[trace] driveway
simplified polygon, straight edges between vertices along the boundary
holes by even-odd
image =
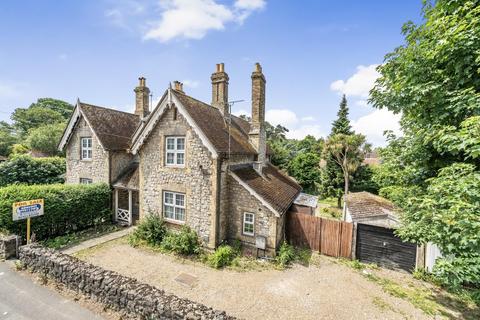
[[[333,262],[329,259],[318,256],[318,264],[308,266],[296,265],[284,271],[270,269],[240,272],[229,270],[215,270],[200,263],[181,259],[167,255],[133,248],[120,239],[88,250],[77,255],[86,261],[140,280],[182,297],[199,302],[219,310],[224,310],[229,314],[244,319],[263,319],[267,320],[290,319],[363,319],[367,320],[380,319],[398,320],[411,319],[433,319],[408,302],[385,293],[379,286],[350,268]],[[177,279],[185,279],[184,284]]]
[[[83,320],[87,319],[98,320],[104,319],[72,301],[67,299],[45,287],[33,283],[31,279],[25,277],[12,269],[10,263],[4,262],[0,262],[0,320],[12,319],[13,320]]]

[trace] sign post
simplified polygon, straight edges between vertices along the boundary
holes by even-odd
[[[28,245],[30,243],[31,225],[31,217],[40,216],[44,214],[44,199],[35,199],[37,200],[32,200],[13,203],[12,207],[13,209],[13,216],[12,214],[13,221],[23,220],[26,219],[27,221],[27,234],[26,236]]]

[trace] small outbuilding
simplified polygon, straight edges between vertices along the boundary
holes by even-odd
[[[368,192],[355,192],[348,194],[345,209],[345,220],[348,222],[354,222],[390,228],[394,228],[398,226],[399,222],[398,216],[396,212],[397,210],[393,203],[386,199]]]
[[[315,215],[315,211],[317,207],[318,202],[318,198],[319,197],[304,193],[299,193],[299,195],[297,196],[289,210],[291,212],[302,213],[311,215]]]

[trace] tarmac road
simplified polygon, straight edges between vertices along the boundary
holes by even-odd
[[[73,301],[65,298],[56,292],[35,283],[31,280],[12,269],[11,264],[6,262],[0,262],[0,320],[91,320],[102,320],[103,318],[86,309]]]

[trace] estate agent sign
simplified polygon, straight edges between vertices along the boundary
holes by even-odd
[[[13,206],[13,221],[15,221],[27,219],[27,243],[31,242],[30,241],[30,218],[33,217],[40,216],[44,214],[44,199],[37,199],[35,200],[31,200],[13,203],[12,208]]]

